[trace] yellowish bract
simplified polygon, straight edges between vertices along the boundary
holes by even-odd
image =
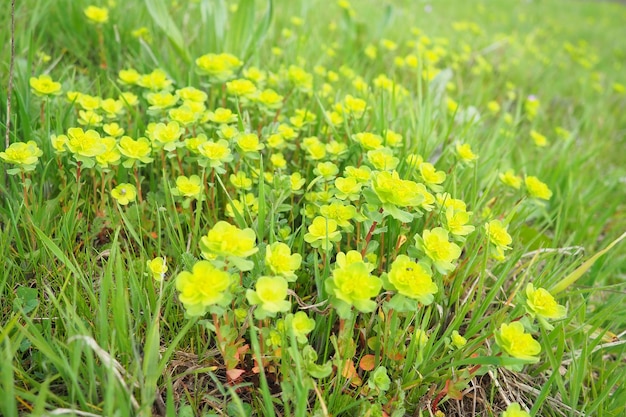
[[[540,359],[536,356],[541,352],[541,347],[539,343],[533,339],[532,335],[525,333],[524,327],[521,323],[516,321],[510,324],[503,323],[500,328],[500,331],[495,334],[498,345],[509,355],[513,357],[525,360],[529,362],[534,363]]]
[[[394,261],[388,274],[388,280],[395,288],[398,293],[410,298],[417,300],[425,305],[431,304],[434,299],[434,294],[438,292],[438,288],[432,279],[432,274],[430,268],[422,263],[418,263],[412,260],[407,255],[399,255]]]
[[[199,261],[194,264],[191,272],[185,271],[178,274],[176,278],[176,289],[180,292],[179,299],[183,304],[188,315],[193,316],[200,316],[205,314],[210,306],[217,304],[223,305],[228,303],[231,298],[228,291],[231,281],[231,277],[227,272],[216,269],[209,261]]]

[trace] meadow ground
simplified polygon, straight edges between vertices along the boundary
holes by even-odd
[[[9,130],[5,105],[0,111],[0,132],[9,132],[0,154],[0,415],[167,416],[622,416],[626,414],[625,334],[626,230],[626,8],[616,3],[555,0],[386,0],[247,0],[143,1],[15,1],[15,53],[12,61],[9,1],[0,16],[0,102],[11,102]]]

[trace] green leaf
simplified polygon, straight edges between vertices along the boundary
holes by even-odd
[[[191,62],[190,54],[186,48],[184,39],[182,34],[173,20],[167,6],[166,0],[144,0],[148,11],[154,23],[162,30],[174,47],[179,55],[188,63]]]
[[[21,286],[16,290],[17,299],[16,300],[16,307],[20,308],[24,314],[27,314],[34,310],[39,304],[38,295],[37,289]]]
[[[566,277],[553,286],[550,290],[551,294],[556,294],[566,289],[571,285],[581,278],[584,273],[592,267],[597,260],[599,258],[606,253],[617,244],[626,237],[626,233],[624,233],[612,242],[604,249],[600,251],[594,255],[586,261],[574,271]]]

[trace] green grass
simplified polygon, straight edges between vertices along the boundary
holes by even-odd
[[[626,230],[626,161],[626,81],[624,74],[626,8],[616,3],[555,0],[529,1],[353,1],[350,10],[322,0],[276,1],[129,1],[110,8],[108,23],[90,24],[82,11],[91,3],[82,0],[26,1],[16,2],[15,62],[10,143],[34,141],[41,151],[36,164],[25,166],[1,160],[0,248],[0,415],[16,415],[390,416],[419,415],[500,416],[512,402],[540,416],[622,416],[626,411],[624,363],[626,254],[621,238]],[[178,90],[190,85],[206,92],[206,111],[227,106],[235,116],[231,127],[258,134],[264,149],[245,153],[234,138],[228,145],[234,158],[217,168],[186,144],[200,133],[215,141],[223,134],[212,121],[195,121],[185,128],[173,151],[165,150],[148,125],[173,120],[169,112],[148,110],[148,89],[119,82],[118,71],[132,68],[145,75],[160,67]],[[398,199],[415,197],[397,185],[386,194],[373,173],[351,200],[337,195],[334,179],[351,166],[375,167],[354,135],[365,131],[384,136],[390,130],[403,135],[397,147],[388,146],[400,177],[433,196],[443,191],[466,203],[474,232],[449,238],[463,250],[444,274],[415,237],[447,224],[445,202],[401,204]],[[70,146],[58,152],[50,139],[78,126],[106,136],[101,124],[79,125],[81,102],[66,99],[70,90],[107,99],[132,90],[140,103],[103,122],[117,122],[131,138],[148,137],[153,161],[127,166],[127,156],[105,169]],[[432,299],[400,297],[391,269],[400,254],[421,262],[438,288]],[[275,242],[283,242],[302,259],[286,294],[274,283],[264,297],[256,284],[261,276],[275,276],[265,255]],[[192,294],[224,295],[195,317],[180,291],[185,273],[212,251],[209,264],[216,268]],[[255,233],[250,254],[206,249],[206,236],[222,220]],[[333,198],[357,209],[327,248],[310,227]],[[520,322],[541,348],[536,362],[519,359],[503,346],[500,325]],[[225,81],[247,77],[284,97],[278,111],[227,92]],[[526,284],[548,289],[568,312],[563,319],[542,322],[530,314]],[[222,80],[199,72],[195,60],[206,53],[230,52],[243,62]],[[349,95],[365,100],[368,109],[332,125],[326,117]],[[500,219],[513,240],[497,260],[484,224]],[[28,80],[43,73],[62,83],[62,95],[43,98],[34,94]],[[447,175],[440,189],[406,159],[417,154]],[[202,189],[194,198],[183,198],[175,183],[179,175],[199,175]],[[8,86],[10,30],[0,31],[0,83]],[[344,153],[316,158],[309,137],[348,145]],[[533,197],[523,183],[526,176],[537,176],[553,192],[549,201]],[[129,205],[119,204],[110,191],[126,182],[141,192]],[[357,269],[343,265],[336,254],[353,250],[366,256]],[[299,311],[312,318],[310,333],[299,333],[290,325]],[[168,268],[162,281],[155,280],[147,262],[162,256]],[[523,180],[519,190],[504,184],[498,175],[510,169]],[[460,158],[455,144],[468,143],[479,159],[468,163]],[[229,175],[243,172],[251,181],[249,191],[236,187]],[[283,133],[284,147],[277,145],[278,124],[296,126],[294,137]],[[287,311],[257,300],[273,296],[290,303]],[[363,296],[365,286],[381,277],[385,288]],[[318,162],[333,162],[339,170],[324,177]],[[545,135],[547,147],[536,146],[530,131]],[[305,179],[301,189],[291,189],[293,172]],[[527,97],[534,96],[541,102],[534,118]],[[245,245],[245,236],[226,235],[232,245]],[[0,133],[6,132],[6,107],[0,109]],[[247,72],[253,66],[265,72],[262,82]],[[131,32],[145,26],[149,38],[138,39]],[[464,346],[453,344],[456,331],[468,340]],[[2,13],[0,26],[9,29],[11,15]],[[316,118],[298,128],[298,115]],[[348,288],[360,300],[349,304]],[[386,48],[384,39],[396,42],[397,49]],[[1,88],[0,101],[6,104],[7,88]],[[282,153],[285,167],[271,155]],[[382,74],[394,85],[385,90]],[[260,171],[274,175],[261,182]]]

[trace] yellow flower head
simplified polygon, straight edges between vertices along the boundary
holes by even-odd
[[[176,181],[176,189],[178,193],[182,196],[187,197],[197,197],[202,191],[202,185],[200,177],[197,175],[192,175],[189,177],[183,176],[179,176]]]
[[[454,270],[455,266],[452,262],[459,258],[462,249],[454,243],[448,241],[448,232],[439,226],[431,230],[424,230],[423,236],[416,235],[415,239],[417,247],[424,252],[433,263],[438,272],[442,274],[446,274]]]
[[[396,171],[391,172],[383,171],[376,174],[372,182],[373,189],[383,204],[388,203],[399,207],[418,206],[424,201],[424,197],[419,191],[418,184],[412,181],[401,179]]]
[[[426,185],[435,192],[440,192],[444,189],[439,185],[444,182],[446,178],[446,175],[444,171],[437,171],[435,167],[430,163],[424,162],[419,165],[419,169],[421,177]]]
[[[548,145],[548,141],[546,137],[542,134],[534,130],[530,130],[530,136],[536,146],[540,147],[544,147]]]
[[[111,196],[121,205],[126,205],[135,200],[137,196],[136,186],[126,183],[121,183],[111,191]]]
[[[135,69],[131,68],[127,69],[123,69],[118,72],[118,80],[122,83],[128,85],[133,85],[137,84],[141,76]]]
[[[30,171],[34,170],[39,158],[43,153],[34,141],[25,142],[17,142],[13,143],[4,151],[0,153],[0,157],[4,162],[20,166],[23,171]]]
[[[372,312],[376,307],[376,302],[372,300],[379,293],[382,286],[382,282],[380,278],[371,275],[371,269],[370,265],[361,260],[354,260],[354,262],[347,262],[342,266],[334,268],[332,278],[326,280],[326,288],[331,297],[331,302],[335,306],[340,317],[345,318],[350,315],[350,311],[353,305],[359,312]]]
[[[347,205],[342,202],[335,201],[327,205],[322,205],[320,208],[320,214],[325,217],[329,219],[335,220],[339,226],[350,231],[353,229],[353,228],[350,222],[357,214],[356,207],[348,204]]]
[[[296,338],[299,343],[307,343],[307,334],[311,332],[315,327],[316,323],[314,319],[309,318],[306,313],[302,311],[299,311],[293,315],[288,315],[285,320],[287,324],[290,324]]]
[[[552,196],[552,192],[547,185],[534,176],[527,176],[525,179],[526,188],[530,196],[536,198],[544,200],[549,200]]]
[[[378,149],[383,147],[383,139],[380,135],[374,134],[370,132],[361,132],[363,133],[358,133],[353,136],[354,140],[358,142],[365,150],[373,150]]]
[[[195,60],[199,73],[216,78],[217,81],[222,82],[232,78],[235,72],[243,63],[236,57],[228,53],[216,54],[209,53],[198,58]]]
[[[167,75],[163,69],[157,68],[150,73],[141,76],[137,82],[139,86],[146,88],[152,91],[160,91],[168,89],[172,85],[173,81],[169,79]]]
[[[281,242],[275,242],[268,246],[266,249],[265,263],[273,273],[284,277],[291,282],[295,281],[297,277],[294,272],[299,269],[302,261],[302,256],[299,254],[292,254],[289,246]]]
[[[367,158],[374,168],[381,171],[390,171],[395,169],[399,163],[399,159],[393,155],[393,152],[390,148],[384,147],[378,149],[369,151],[367,153]]]
[[[512,243],[512,239],[505,226],[504,226],[500,220],[493,220],[485,224],[485,229],[487,233],[490,243],[494,245],[491,249],[491,253],[494,258],[498,260],[504,260],[504,251],[510,249],[510,244]]]
[[[432,274],[430,269],[427,265],[413,261],[407,255],[399,255],[394,261],[387,276],[389,281],[398,292],[403,295],[410,298],[415,299],[425,305],[431,304],[434,299],[434,294],[438,292],[438,287],[432,280]]]
[[[80,157],[94,157],[107,151],[106,146],[102,141],[98,132],[91,130],[84,131],[80,128],[69,128],[67,134],[68,138],[67,147],[72,153]]]
[[[130,160],[137,160],[143,163],[149,163],[154,160],[150,156],[152,150],[150,141],[146,138],[142,137],[135,140],[128,136],[122,136],[118,145],[120,153]]]
[[[451,338],[452,344],[457,348],[461,348],[466,345],[467,342],[466,338],[461,335],[460,334],[456,329],[452,333]]]
[[[117,140],[113,137],[108,136],[103,138],[102,137],[102,142],[106,147],[106,151],[101,154],[96,156],[96,161],[101,168],[107,168],[111,165],[117,165],[121,159],[121,155],[117,147]]]
[[[237,139],[237,145],[240,150],[245,153],[255,153],[265,148],[265,145],[259,142],[259,138],[256,133],[246,133],[238,136]]]
[[[445,221],[446,229],[452,234],[458,236],[465,236],[474,231],[476,227],[466,224],[469,222],[471,214],[463,210],[456,210],[452,207],[447,207],[445,214]]]
[[[458,156],[462,161],[467,162],[471,162],[477,159],[478,157],[472,150],[469,144],[465,143],[463,144],[457,143],[455,148]]]
[[[549,319],[560,319],[566,316],[566,308],[563,306],[557,303],[552,294],[543,288],[534,288],[533,284],[528,284],[526,288],[526,298],[527,296],[526,304],[531,313],[539,317]]]
[[[315,248],[320,248],[326,251],[332,249],[332,243],[341,240],[341,233],[337,229],[338,225],[336,221],[331,219],[327,219],[321,216],[316,216],[312,223],[308,228],[308,232],[304,236],[304,240],[310,244]]]
[[[197,261],[193,267],[191,272],[186,271],[180,272],[176,278],[176,289],[180,292],[179,299],[183,304],[188,315],[193,316],[200,316],[205,314],[210,306],[216,304],[224,306],[228,304],[232,298],[228,290],[232,280],[231,276],[227,272],[217,269],[209,261]]]
[[[520,189],[522,178],[516,175],[512,169],[511,169],[499,174],[499,178],[502,183],[506,185],[515,189]]]
[[[109,18],[108,9],[95,6],[92,5],[83,10],[85,15],[91,23],[102,24],[107,22]]]
[[[151,274],[152,278],[159,282],[162,281],[165,276],[165,274],[168,270],[168,268],[164,257],[157,257],[153,259],[148,261],[147,262],[147,267]]]
[[[224,221],[219,221],[208,233],[207,235],[202,237],[200,243],[200,248],[203,256],[208,259],[212,259],[216,256],[245,258],[250,256],[258,251],[256,244],[256,234],[251,228],[241,229]]]
[[[206,141],[201,143],[198,147],[198,152],[203,156],[209,160],[209,166],[214,167],[218,167],[225,163],[232,161],[233,157],[227,141],[223,139],[221,139],[216,142],[212,141]]]
[[[52,78],[48,75],[43,74],[38,77],[31,77],[29,81],[30,86],[34,94],[41,97],[61,94],[61,84],[52,80]]]
[[[501,415],[501,417],[531,417],[529,413],[524,410],[522,410],[520,404],[518,403],[511,403],[507,408]]]
[[[212,122],[218,124],[225,124],[234,123],[238,121],[238,116],[229,109],[220,107],[212,111],[208,112],[208,119]]]
[[[358,200],[360,197],[361,189],[363,184],[357,181],[357,179],[353,177],[337,177],[334,182],[336,190],[335,197],[341,200],[348,199],[352,201]]]
[[[248,289],[246,293],[246,298],[251,305],[257,305],[255,312],[255,318],[274,317],[276,313],[288,311],[291,307],[291,303],[286,300],[288,288],[288,284],[284,277],[278,276],[262,276],[257,281],[255,285],[255,290]]]
[[[257,90],[255,84],[249,80],[245,79],[235,79],[237,80],[230,81],[226,83],[227,93],[231,95],[238,96],[246,98],[250,98]]]
[[[495,333],[497,343],[508,355],[534,363],[540,359],[536,356],[541,352],[541,347],[539,343],[533,339],[532,335],[525,333],[524,326],[519,322],[517,321],[510,324],[503,323],[500,328],[500,331]]]
[[[163,147],[167,151],[172,151],[179,147],[184,146],[184,143],[179,140],[185,130],[177,122],[173,121],[167,124],[161,123],[156,124],[151,132],[148,133],[148,137],[151,139],[153,144],[159,147]]]

